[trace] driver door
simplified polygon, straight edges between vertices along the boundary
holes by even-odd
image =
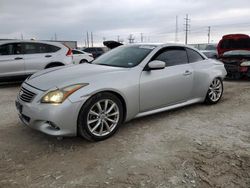
[[[19,43],[8,43],[6,44],[0,45],[0,77],[4,77],[15,76],[25,75],[25,72],[24,57],[21,50],[21,44]]]
[[[163,69],[157,70],[144,70],[141,75],[140,82],[140,112],[144,112],[176,104],[181,103],[187,101],[190,97],[193,86],[193,72],[192,68],[188,63],[188,59],[187,54],[185,48],[179,47],[168,47],[162,49],[155,54],[151,61],[155,60],[159,60],[165,62],[167,66]]]

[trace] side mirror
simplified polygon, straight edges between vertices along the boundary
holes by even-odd
[[[166,65],[165,62],[157,60],[155,60],[148,63],[148,69],[151,70],[155,70],[164,69]]]

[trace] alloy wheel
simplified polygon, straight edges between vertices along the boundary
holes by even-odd
[[[211,100],[211,101],[215,102],[219,100],[222,94],[223,87],[220,79],[217,78],[213,80],[209,88],[209,90],[208,95]]]
[[[101,137],[101,136],[105,136],[109,134],[114,130],[117,125],[119,121],[120,115],[118,105],[113,101],[109,99],[105,99],[97,102],[91,107],[87,116],[87,125],[89,130],[93,135]]]

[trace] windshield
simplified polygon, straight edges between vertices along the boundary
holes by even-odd
[[[114,49],[101,56],[92,62],[92,64],[96,64],[110,66],[119,67],[123,67],[128,68],[136,66],[157,46],[149,45],[134,45],[132,46],[121,46]]]

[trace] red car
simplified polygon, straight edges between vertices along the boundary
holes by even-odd
[[[229,77],[238,79],[244,77],[250,77],[250,38],[248,35],[242,34],[229,34],[231,35],[227,35],[223,36],[218,45],[217,48],[219,58],[224,64],[228,74],[227,76]]]

